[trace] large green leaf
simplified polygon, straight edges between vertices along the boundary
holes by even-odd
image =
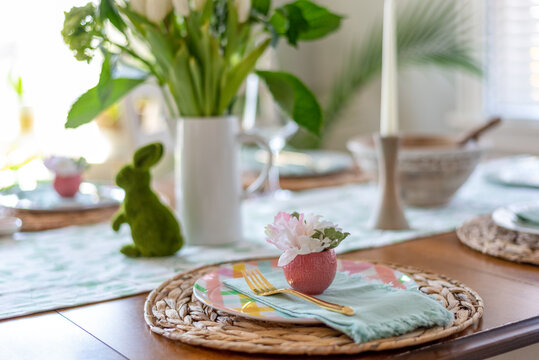
[[[274,30],[277,34],[285,36],[290,44],[295,46],[299,37],[300,37],[303,32],[309,31],[309,25],[301,11],[296,5],[289,4],[281,8],[278,8],[270,20],[270,24],[273,26]]]
[[[289,43],[295,46],[298,40],[308,41],[321,38],[338,29],[340,25],[342,17],[332,13],[327,9],[307,0],[299,0],[290,3],[276,9],[274,15],[271,17],[270,22],[274,32],[282,36],[286,36]]]
[[[252,0],[252,9],[260,14],[265,15],[267,15],[271,6],[271,0]]]
[[[299,8],[309,26],[307,31],[300,32],[299,40],[307,41],[321,38],[339,29],[342,17],[331,12],[325,8],[317,5],[311,1],[299,0],[292,4]]]
[[[111,80],[105,85],[99,85],[89,90],[76,100],[68,114],[67,121],[65,125],[66,128],[75,128],[91,121],[101,113],[143,82],[145,81],[145,78],[137,79],[121,78]],[[106,86],[110,87],[110,91],[105,101],[101,101],[99,94],[99,86]]]
[[[267,71],[256,71],[257,75],[263,79],[267,85],[275,100],[279,105],[296,123],[315,135],[319,135],[323,121],[321,108],[312,92],[296,77],[288,73]]]

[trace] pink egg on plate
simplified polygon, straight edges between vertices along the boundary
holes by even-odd
[[[78,191],[82,180],[81,174],[72,175],[64,176],[56,175],[53,182],[53,186],[56,191],[60,196],[65,197],[74,197]]]
[[[315,295],[320,294],[329,287],[335,278],[337,267],[337,260],[335,250],[329,250],[302,255],[298,255],[289,263],[283,267],[285,277],[292,288],[306,294]]]

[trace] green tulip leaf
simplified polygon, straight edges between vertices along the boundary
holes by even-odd
[[[257,61],[264,52],[270,43],[271,39],[268,39],[263,42],[254,49],[247,55],[226,74],[223,81],[221,96],[218,109],[219,109],[218,113],[222,113],[230,104],[230,103],[236,95],[242,83],[255,66]]]
[[[119,13],[117,8],[115,6],[113,0],[101,0],[99,7],[99,16],[103,22],[108,19],[112,25],[114,25],[119,31],[124,32],[126,28],[126,25]]]

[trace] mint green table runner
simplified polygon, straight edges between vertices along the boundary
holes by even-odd
[[[406,214],[413,229],[401,232],[372,230],[366,226],[376,198],[376,187],[373,183],[312,190],[296,193],[287,201],[258,198],[246,201],[243,207],[245,240],[233,245],[214,248],[186,247],[173,257],[148,259],[126,259],[118,250],[124,244],[131,242],[128,229],[124,227],[119,235],[112,232],[108,224],[73,227],[35,233],[19,233],[14,239],[0,240],[0,319],[42,311],[106,300],[149,291],[174,274],[210,263],[247,258],[278,255],[277,250],[264,241],[263,227],[272,221],[278,210],[318,213],[352,234],[337,249],[339,253],[370,247],[381,246],[452,230],[466,220],[476,215],[488,213],[500,206],[520,202],[527,202],[539,199],[539,189],[507,187],[485,182],[478,170],[447,207],[435,209],[407,208]]]

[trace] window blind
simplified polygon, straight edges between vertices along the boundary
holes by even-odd
[[[539,120],[539,0],[487,0],[487,40],[486,63],[487,67],[486,100],[487,112],[491,115],[499,115],[505,118]]]

